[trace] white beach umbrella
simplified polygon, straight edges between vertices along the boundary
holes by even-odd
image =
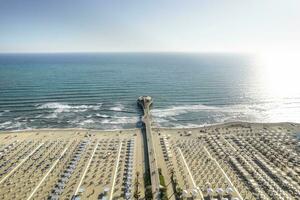
[[[182,195],[184,197],[188,197],[188,191],[187,190],[183,190]]]

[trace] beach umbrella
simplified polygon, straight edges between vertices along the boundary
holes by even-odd
[[[233,193],[233,189],[230,187],[229,186],[226,190],[227,194],[231,195]]]
[[[188,191],[187,190],[183,190],[182,195],[184,198],[188,197]]]
[[[106,195],[108,193],[110,189],[107,187],[105,187],[104,190],[104,194]]]
[[[212,195],[214,191],[213,190],[212,188],[207,188],[207,193],[210,197]]]
[[[192,191],[192,195],[193,197],[197,197],[199,193],[197,190],[198,189],[193,189]]]

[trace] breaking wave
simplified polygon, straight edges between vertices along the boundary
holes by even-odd
[[[51,103],[47,103],[40,105],[37,106],[38,109],[50,109],[54,110],[55,113],[70,112],[84,112],[88,110],[99,110],[103,104],[99,103],[95,105],[71,105],[62,103],[52,102]]]
[[[120,103],[104,105],[100,103],[96,104],[87,104],[77,105],[65,103],[52,102],[36,105],[35,106],[37,112],[32,114],[31,116],[27,116],[22,113],[11,119],[8,117],[9,110],[0,112],[1,117],[0,126],[0,130],[20,130],[32,128],[55,128],[59,127],[66,128],[77,128],[108,129],[134,128],[139,120],[138,113],[126,112],[131,110]],[[153,117],[153,121],[156,126],[162,127],[189,128],[212,124],[237,121],[254,122],[300,122],[300,103],[298,102],[286,104],[279,104],[267,102],[256,104],[217,105],[196,104],[172,106],[161,108],[153,108],[151,111]],[[299,121],[295,121],[296,117]]]
[[[79,125],[82,126],[86,125],[87,124],[91,124],[95,123],[95,121],[91,119],[89,119],[79,122]]]
[[[0,129],[7,130],[21,130],[30,129],[25,122],[21,122],[15,121],[17,122],[9,121],[5,121],[7,122],[0,123]]]
[[[194,127],[199,126],[205,124],[212,124],[219,123],[240,121],[251,122],[300,122],[300,108],[299,104],[292,106],[289,104],[265,103],[259,104],[240,104],[234,105],[214,106],[210,106],[201,104],[193,105],[189,105],[173,106],[165,108],[159,109],[153,109],[151,112],[156,123],[160,126],[183,127]],[[297,116],[291,115],[291,113],[295,113],[295,110],[297,110]],[[299,121],[295,121],[298,116]]]
[[[176,117],[176,116],[188,113],[198,112],[211,113],[223,113],[227,114],[232,113],[236,113],[253,114],[259,112],[264,111],[263,106],[257,105],[241,105],[221,106],[209,106],[201,104],[197,104],[199,105],[193,105],[173,106],[168,108],[158,109],[153,109],[151,112],[154,117],[162,118],[171,117]]]
[[[211,111],[219,109],[217,107],[202,105],[204,104],[200,104],[198,105],[189,105],[177,106],[173,106],[168,108],[162,109],[153,109],[151,112],[153,116],[161,118],[166,117],[170,117],[179,115],[184,114],[189,112],[202,111]]]
[[[96,116],[100,118],[110,118],[110,116],[108,115],[102,114],[98,114],[97,112]]]
[[[120,104],[116,104],[116,105],[110,108],[109,109],[109,110],[114,111],[120,112],[124,110],[125,106],[124,108],[124,105]]]
[[[106,124],[133,124],[137,123],[139,119],[137,118],[139,117],[124,117],[126,116],[122,117],[115,116],[110,119],[105,119],[101,121],[101,123]]]

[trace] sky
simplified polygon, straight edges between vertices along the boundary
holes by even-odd
[[[267,52],[271,51],[300,53],[300,0],[294,0],[172,0],[0,0],[0,52],[129,52],[171,52],[175,51],[184,52]]]

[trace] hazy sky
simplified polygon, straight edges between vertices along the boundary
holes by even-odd
[[[245,52],[274,50],[287,51],[298,51],[300,47],[300,0],[174,0],[0,0],[0,52],[49,52],[124,51],[198,51],[202,52],[221,51],[247,51]]]

